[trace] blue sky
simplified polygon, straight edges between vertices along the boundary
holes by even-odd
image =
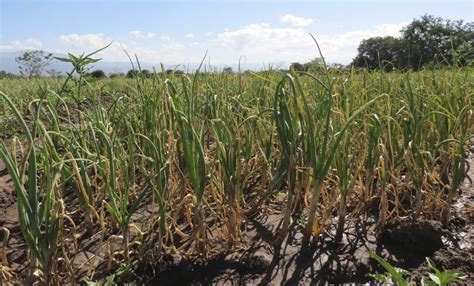
[[[138,56],[142,61],[154,64],[191,64],[199,62],[207,50],[209,61],[215,64],[236,64],[243,55],[245,63],[258,64],[280,63],[284,65],[294,61],[305,61],[317,56],[316,49],[308,33],[313,33],[317,38],[328,61],[333,62],[348,63],[355,56],[357,47],[361,40],[372,36],[397,35],[399,30],[413,19],[427,13],[445,18],[473,21],[473,1],[290,1],[76,1],[13,1],[1,0],[0,53],[29,49],[40,49],[60,53],[71,52],[76,53],[93,51],[113,40],[114,44],[100,55],[105,61],[120,62],[128,61],[122,49]]]

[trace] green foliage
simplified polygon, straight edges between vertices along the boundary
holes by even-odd
[[[49,148],[51,142],[39,123],[40,113],[44,98],[34,102],[36,109],[32,129],[29,129],[19,111],[10,98],[4,93],[0,91],[0,98],[6,101],[8,105],[13,111],[27,139],[27,151],[22,162],[18,163],[14,156],[16,148],[11,153],[2,141],[0,148],[0,158],[5,164],[9,174],[12,178],[16,190],[18,205],[18,214],[21,231],[32,256],[31,265],[34,270],[38,265],[45,278],[46,284],[53,284],[51,273],[57,265],[58,240],[60,240],[62,224],[63,202],[57,191],[62,173],[63,163],[53,164],[50,159],[59,157],[56,151]],[[38,133],[43,135],[43,148],[36,146],[34,141]],[[38,172],[41,166],[44,174],[42,180],[38,180]]]
[[[370,257],[377,261],[387,272],[384,274],[369,274],[368,276],[379,282],[384,283],[395,283],[401,286],[418,285],[411,279],[407,279],[404,277],[411,275],[409,272],[403,269],[394,267],[388,262],[379,256],[374,253],[369,253]],[[450,271],[443,269],[442,271],[438,269],[434,263],[430,258],[426,258],[427,263],[433,272],[427,274],[429,278],[423,277],[421,281],[421,285],[426,286],[447,286],[449,283],[454,282],[460,279],[464,279],[465,277],[462,273]]]
[[[474,23],[464,23],[462,20],[456,21],[445,20],[439,17],[426,15],[420,18],[415,20],[402,30],[403,35],[402,38],[406,44],[409,55],[409,68],[416,70],[428,64],[453,64],[466,65],[469,59],[472,59],[474,55]]]
[[[43,73],[46,67],[50,65],[53,59],[53,53],[47,53],[41,50],[34,50],[25,52],[20,56],[15,59],[19,66],[19,70],[21,75],[26,76],[30,78],[34,76],[41,76]]]
[[[384,37],[376,37],[363,40],[358,47],[358,54],[353,62],[354,66],[359,67],[365,67],[371,70],[378,68],[382,69],[386,71],[390,71],[395,67],[399,68],[405,65],[407,60],[405,50],[405,44],[402,40],[389,36]]]
[[[19,76],[12,73],[8,72],[7,72],[3,70],[1,70],[0,73],[0,79],[15,78]]]
[[[126,73],[126,77],[128,78],[132,78],[136,77],[139,73],[139,71],[135,69],[131,69]]]
[[[429,273],[428,275],[430,280],[423,278],[422,283],[423,285],[434,286],[432,285],[446,286],[450,284],[448,283],[454,282],[460,279],[464,279],[466,276],[463,274],[459,272],[455,272],[451,271],[445,269],[441,270],[438,269],[435,264],[430,258],[426,258],[427,262],[427,263],[434,273]]]
[[[233,72],[232,67],[225,67],[222,72],[225,74],[233,74]]]
[[[455,197],[466,172],[465,155],[472,119],[472,69],[456,67],[412,73],[368,71],[362,73],[338,71],[324,64],[311,72],[251,71],[230,75],[217,72],[186,74],[155,72],[149,78],[144,71],[133,79],[119,78],[90,79],[84,76],[96,59],[92,54],[64,58],[74,66],[66,78],[14,78],[1,81],[1,88],[9,93],[0,100],[0,125],[4,123],[17,135],[10,147],[10,136],[2,133],[5,145],[0,151],[17,188],[19,211],[25,218],[20,225],[29,249],[37,258],[37,266],[46,274],[49,267],[56,277],[66,277],[65,267],[54,267],[56,262],[76,259],[64,244],[75,237],[71,225],[76,223],[77,233],[92,234],[97,243],[112,244],[112,236],[122,236],[123,247],[110,253],[112,269],[144,261],[159,261],[164,254],[175,253],[181,256],[205,254],[206,245],[213,247],[226,240],[229,247],[237,246],[244,222],[264,209],[281,208],[286,217],[279,238],[293,222],[304,228],[306,239],[326,232],[336,213],[342,218],[380,201],[377,220],[383,225],[385,215],[410,216],[417,210],[418,216],[441,220],[442,211]],[[66,215],[73,214],[62,233],[62,200],[65,196]],[[425,281],[452,279],[443,271]],[[391,269],[392,275],[400,279],[408,278],[403,271]],[[69,264],[70,279],[76,279],[77,265]],[[404,200],[402,204],[384,204],[384,192],[390,200]],[[345,221],[341,218],[338,229],[343,229]],[[433,207],[433,197],[440,203]]]
[[[401,70],[418,70],[425,66],[432,65],[436,66],[455,65],[465,66],[471,62],[474,56],[474,23],[465,23],[462,21],[452,21],[428,15],[426,15],[414,20],[401,30],[402,36],[398,38],[388,36],[371,38],[362,41],[358,49],[358,54],[355,58],[352,63],[356,67],[364,67],[370,69],[381,69],[389,71],[395,68]]]
[[[68,82],[72,80],[75,84],[75,91],[72,95],[77,104],[81,104],[84,100],[82,96],[82,87],[88,82],[85,78],[89,70],[89,65],[93,63],[97,62],[101,59],[96,59],[92,58],[93,55],[105,49],[110,46],[112,42],[106,46],[89,54],[85,55],[84,53],[79,56],[75,56],[70,53],[68,54],[68,58],[56,57],[54,58],[62,62],[70,63],[73,67],[72,72],[67,73],[67,77],[64,82],[60,92],[59,93],[59,97],[66,91]],[[80,76],[77,78],[73,77],[76,73]]]
[[[105,72],[99,69],[98,70],[94,70],[87,75],[93,78],[105,78],[106,76]]]
[[[302,64],[298,62],[291,63],[290,68],[290,70],[293,70],[299,72],[312,72],[323,71],[325,67],[323,66],[325,65],[322,59],[323,58],[315,58],[310,61],[303,64]]]
[[[129,78],[135,78],[139,76],[141,76],[144,78],[151,78],[153,75],[153,73],[146,69],[139,70],[135,69],[131,69],[126,73],[126,77]]]
[[[403,277],[410,274],[409,272],[403,269],[395,267],[379,256],[374,253],[369,253],[370,257],[377,261],[381,266],[388,272],[384,274],[370,274],[369,276],[380,282],[384,283],[393,282],[400,286],[407,286],[411,283]]]

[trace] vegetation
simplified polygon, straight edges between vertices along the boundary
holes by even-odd
[[[370,274],[369,276],[377,281],[385,284],[388,283],[392,284],[395,283],[400,286],[419,285],[412,279],[408,279],[404,277],[411,275],[408,271],[393,266],[388,262],[379,256],[374,253],[371,253],[370,256],[380,264],[387,272],[384,274]],[[429,266],[432,272],[428,274],[428,277],[421,278],[421,285],[426,286],[446,286],[450,284],[448,283],[454,282],[460,279],[464,279],[465,277],[462,273],[454,272],[443,269],[442,271],[437,268],[435,264],[430,258],[426,258],[427,263]]]
[[[402,37],[394,37],[390,36],[369,38],[364,40],[359,44],[357,56],[353,60],[347,68],[353,66],[357,68],[366,68],[370,70],[378,69],[386,71],[399,70],[404,71],[411,70],[416,71],[428,66],[439,68],[454,65],[465,66],[471,64],[474,57],[474,23],[465,23],[461,20],[457,21],[445,20],[441,18],[429,15],[425,15],[419,19],[415,19],[400,31]],[[322,58],[316,58],[306,63],[295,62],[290,65],[290,69],[301,72],[316,71],[323,69]],[[343,69],[345,66],[335,63],[329,66],[333,69]]]
[[[88,72],[88,76],[92,77],[93,78],[105,78],[106,76],[105,72],[103,70],[97,69],[99,70],[95,70],[89,73]]]
[[[474,56],[474,23],[465,23],[462,21],[452,21],[428,15],[414,20],[407,26],[402,29],[400,38],[390,37],[392,36],[370,38],[362,41],[358,49],[358,54],[353,61],[353,65],[357,67],[365,67],[369,69],[383,69],[387,71],[392,69],[405,70],[418,70],[427,65],[448,66],[453,64],[460,65],[467,65]]]
[[[34,76],[41,76],[45,70],[45,68],[49,66],[51,62],[54,58],[52,53],[47,53],[43,51],[39,50],[29,51],[25,52],[20,56],[15,59],[19,66],[19,71],[21,75],[26,76],[30,78]]]
[[[287,73],[267,71],[236,74],[228,72],[202,74],[199,69],[193,74],[178,72],[145,73],[136,68],[129,78],[115,77],[91,82],[86,76],[89,65],[97,61],[92,54],[57,59],[73,64],[71,72],[64,79],[5,79],[0,82],[0,122],[14,119],[20,127],[13,136],[1,141],[0,158],[5,164],[16,188],[20,228],[29,250],[30,279],[49,284],[76,280],[76,269],[71,259],[81,251],[69,246],[79,237],[89,237],[107,245],[112,237],[120,237],[122,249],[110,252],[106,259],[109,266],[131,269],[144,261],[157,261],[167,253],[178,253],[203,259],[213,254],[215,240],[209,238],[210,229],[215,229],[231,250],[241,243],[241,227],[245,219],[275,205],[277,196],[284,196],[283,221],[275,245],[280,246],[294,220],[304,222],[304,248],[329,228],[331,216],[338,216],[337,236],[340,241],[347,217],[355,217],[375,206],[379,231],[392,219],[409,215],[415,220],[428,218],[445,222],[450,218],[451,204],[466,173],[466,143],[472,131],[473,70],[454,65],[444,70],[425,70],[414,73],[355,72],[329,69],[321,55],[318,72],[292,70]]]

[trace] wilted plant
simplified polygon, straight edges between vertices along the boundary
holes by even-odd
[[[14,113],[27,139],[26,153],[19,165],[16,159],[15,142],[11,153],[3,143],[0,147],[0,158],[4,161],[15,186],[18,202],[18,212],[21,231],[30,251],[31,278],[35,280],[36,270],[39,266],[42,278],[47,285],[57,280],[57,260],[58,244],[61,236],[63,207],[62,199],[58,189],[63,163],[55,163],[51,161],[52,157],[45,146],[40,146],[49,142],[42,140],[37,140],[42,105],[44,98],[34,104],[36,112],[31,131],[16,107],[6,93],[0,92],[1,98],[6,101]],[[39,170],[43,171],[42,180],[38,181]],[[39,168],[38,161],[42,164]]]

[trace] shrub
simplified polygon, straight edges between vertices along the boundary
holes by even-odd
[[[99,69],[100,70],[95,70],[89,73],[89,76],[93,78],[105,78],[106,76],[105,72],[104,71]]]

